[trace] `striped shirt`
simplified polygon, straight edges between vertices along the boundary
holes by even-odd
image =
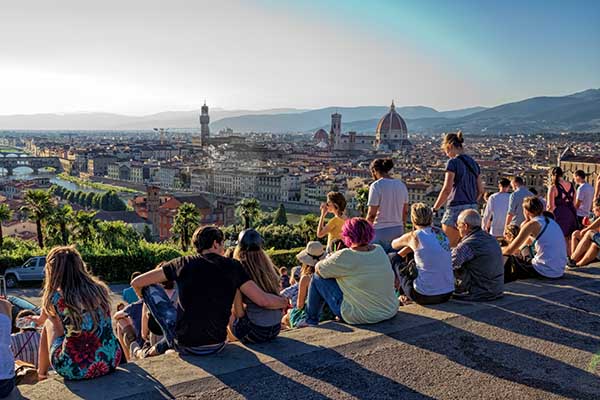
[[[38,353],[40,341],[40,333],[36,331],[25,331],[11,335],[11,348],[16,360],[20,360],[38,366]]]

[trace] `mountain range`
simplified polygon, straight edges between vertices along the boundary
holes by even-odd
[[[396,111],[406,120],[409,132],[437,133],[461,128],[464,132],[483,133],[526,133],[571,131],[600,132],[600,89],[590,89],[566,96],[546,97],[535,97],[490,108],[478,107],[448,111],[438,111],[430,107],[418,106],[396,107]],[[389,106],[362,106],[358,107],[330,107],[312,110],[286,108],[262,110],[227,110],[215,108],[210,110],[212,133],[227,127],[237,132],[313,132],[320,128],[329,129],[331,114],[335,112],[342,114],[342,128],[344,132],[352,130],[365,133],[373,133],[380,118],[389,110]],[[130,116],[106,113],[84,113],[13,115],[0,116],[0,129],[39,130],[138,130],[158,127],[199,129],[199,111],[171,111],[143,116]]]

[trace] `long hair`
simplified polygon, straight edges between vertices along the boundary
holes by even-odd
[[[60,289],[65,306],[68,310],[70,319],[69,323],[74,333],[81,332],[84,312],[88,312],[93,321],[94,327],[98,327],[100,319],[98,310],[110,315],[110,303],[109,290],[106,284],[90,273],[81,256],[74,246],[63,246],[53,248],[47,256],[46,261],[44,285],[42,300],[42,310],[50,316],[56,316],[57,313],[51,302],[52,296]]]
[[[315,270],[315,266],[312,266],[308,264],[303,263],[301,267],[301,276],[314,274]]]
[[[279,290],[280,282],[277,270],[270,258],[263,249],[247,251],[240,249],[238,245],[234,252],[234,258],[240,261],[243,267],[253,281],[265,292],[273,294],[279,294]]]
[[[554,179],[553,180],[554,185],[558,186],[560,184],[560,180],[563,176],[564,174],[561,168],[559,167],[554,167],[551,172],[551,176],[552,175]]]

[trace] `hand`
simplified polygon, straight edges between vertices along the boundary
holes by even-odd
[[[327,214],[328,210],[328,207],[326,203],[321,203],[320,208],[321,214],[323,215]]]

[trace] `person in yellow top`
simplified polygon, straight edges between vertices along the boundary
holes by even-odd
[[[321,238],[327,235],[327,252],[329,253],[333,251],[331,244],[334,240],[342,238],[342,227],[346,219],[344,215],[346,207],[346,199],[342,193],[332,191],[327,194],[327,203],[322,203],[320,207],[321,213],[317,230],[317,237]],[[326,225],[325,223],[325,218],[330,212],[334,215]]]

